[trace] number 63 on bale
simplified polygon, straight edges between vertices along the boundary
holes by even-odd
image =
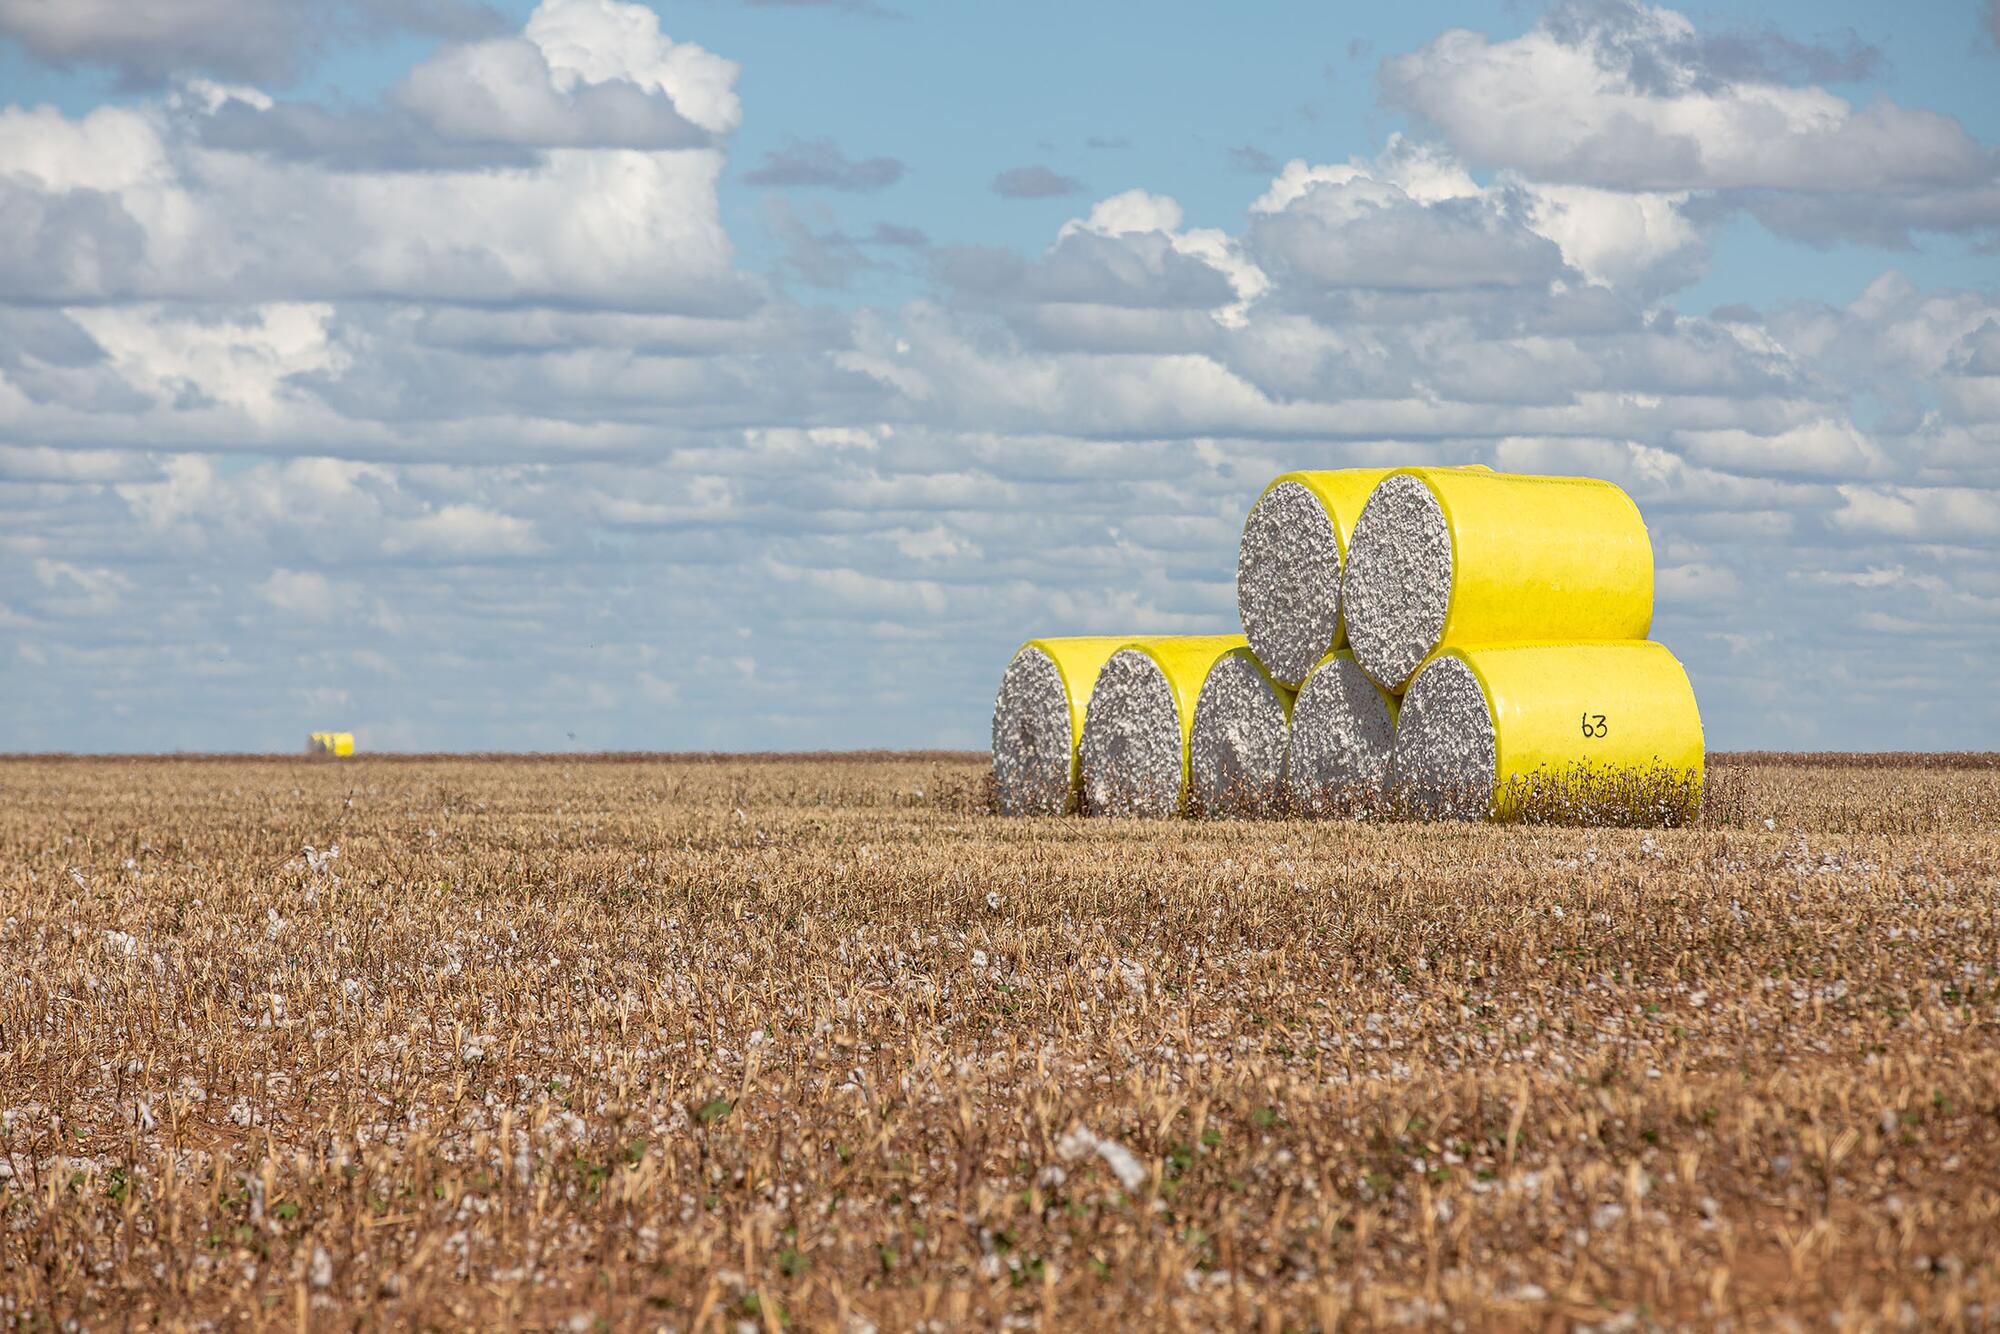
[[[1582,735],[1587,738],[1601,738],[1608,735],[1608,726],[1605,715],[1586,712],[1582,715],[1581,725]]]

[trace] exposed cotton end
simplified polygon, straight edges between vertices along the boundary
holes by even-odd
[[[1150,656],[1137,650],[1122,650],[1111,656],[1096,679],[1079,749],[1084,812],[1097,815],[1167,817],[1180,810],[1185,768],[1184,736],[1175,696],[1166,676]]]
[[[1496,770],[1496,734],[1494,721],[1478,678],[1462,661],[1448,656],[1434,660],[1419,673],[1402,701],[1388,774],[1391,795],[1420,812],[1462,818],[1483,818],[1491,812]]]
[[[1449,525],[1435,496],[1421,478],[1394,474],[1378,484],[1354,525],[1341,594],[1348,641],[1359,664],[1384,687],[1398,691],[1440,641],[1451,599],[1453,550]]]
[[[1212,816],[1254,816],[1274,813],[1280,808],[1288,729],[1287,702],[1282,691],[1248,650],[1222,656],[1211,668],[1198,695],[1189,743],[1190,798],[1197,813]]]
[[[1293,705],[1285,785],[1286,798],[1295,810],[1320,816],[1369,808],[1382,797],[1397,724],[1389,702],[1349,653],[1340,653],[1324,659],[1307,678]]]
[[[1015,655],[1003,676],[992,717],[992,762],[996,796],[1000,812],[1010,815],[1061,815],[1072,807],[1074,756],[1070,703],[1061,673],[1052,659],[1041,650],[1030,645]]]
[[[1277,681],[1291,687],[1304,679],[1316,662],[1335,646],[1340,626],[1341,553],[1333,523],[1320,499],[1303,484],[1286,481],[1270,487],[1252,509],[1238,550],[1237,597],[1239,616],[1253,652]]]

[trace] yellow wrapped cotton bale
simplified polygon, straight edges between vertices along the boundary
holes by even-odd
[[[1301,687],[1293,705],[1285,781],[1286,798],[1294,810],[1314,816],[1368,809],[1381,798],[1394,741],[1398,700],[1380,687],[1360,668],[1351,651],[1344,649],[1323,657]]]
[[[1704,764],[1704,737],[1697,705],[1686,671],[1670,651],[1653,641],[1502,645],[1447,649],[1420,669],[1402,701],[1388,779],[1396,795],[1423,809],[1466,817],[1607,818],[1683,822],[1698,811]]]
[[[1078,749],[1093,685],[1105,661],[1120,647],[1133,641],[1131,636],[1049,637],[1027,641],[1015,654],[1002,678],[992,717],[992,767],[998,806],[1005,815],[1073,813],[1079,778]]]
[[[1236,585],[1239,616],[1252,650],[1278,683],[1296,688],[1324,655],[1346,643],[1340,612],[1340,587],[1352,529],[1374,487],[1393,470],[1388,468],[1290,471],[1274,479],[1263,491],[1248,516],[1240,543]]]
[[[354,736],[349,732],[314,732],[310,734],[307,748],[309,753],[339,756],[348,756],[354,754]]]
[[[1188,745],[1189,799],[1192,813],[1210,816],[1257,816],[1277,813],[1280,807],[1293,692],[1275,681],[1248,646],[1226,652],[1212,663],[1197,697]]]
[[[1350,645],[1363,668],[1383,686],[1399,694],[1423,660],[1442,648],[1528,641],[1644,639],[1650,628],[1654,580],[1651,544],[1637,507],[1620,487],[1597,479],[1528,476],[1459,469],[1411,468],[1392,472],[1379,483],[1354,525],[1343,581],[1342,606]]]
[[[1082,808],[1086,813],[1162,817],[1181,813],[1186,807],[1189,778],[1189,742],[1200,692],[1218,658],[1248,645],[1241,635],[1152,638],[1129,641],[1109,657],[1094,683],[1079,749]]]

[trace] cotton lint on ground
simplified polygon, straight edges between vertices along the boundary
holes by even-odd
[[[992,768],[997,802],[1002,814],[1058,815],[1074,810],[1077,779],[1077,743],[1093,680],[1106,659],[1130,637],[1068,637],[1030,641],[1019,650],[1006,669],[996,699],[992,720]]]
[[[1652,549],[1640,511],[1618,486],[1598,479],[1500,474],[1481,469],[1423,467],[1398,470],[1378,485],[1353,527],[1343,579],[1342,610],[1349,642],[1363,668],[1389,690],[1400,692],[1425,658],[1444,649],[1509,643],[1644,640],[1650,625],[1653,590]]]
[[[1189,743],[1190,797],[1195,813],[1210,816],[1252,816],[1275,813],[1280,804],[1288,734],[1289,692],[1275,682],[1247,647],[1224,655],[1211,667],[1198,695]]]
[[[1435,659],[1418,674],[1402,701],[1388,773],[1388,785],[1396,798],[1428,813],[1480,819],[1489,812],[1496,775],[1496,733],[1493,719],[1479,679],[1463,661],[1449,656]]]
[[[1269,485],[1253,507],[1240,541],[1237,575],[1237,608],[1252,650],[1278,683],[1295,689],[1321,657],[1344,642],[1340,612],[1342,567],[1350,531],[1373,487],[1389,470],[1368,468],[1286,473]]]
[[[1293,705],[1285,782],[1285,798],[1294,810],[1316,816],[1367,808],[1382,796],[1396,728],[1394,702],[1362,670],[1350,651],[1342,650],[1323,659],[1304,682]]]

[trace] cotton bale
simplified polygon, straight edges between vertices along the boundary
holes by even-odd
[[[1629,496],[1612,482],[1585,478],[1527,476],[1466,469],[1410,468],[1389,473],[1375,488],[1354,525],[1342,585],[1342,608],[1350,645],[1359,664],[1384,687],[1400,694],[1421,662],[1444,647],[1520,642],[1644,639],[1650,627],[1654,581],[1652,550],[1643,519]]]
[[[1082,810],[1090,814],[1163,817],[1185,811],[1189,785],[1189,742],[1200,692],[1218,658],[1248,645],[1242,635],[1145,638],[1128,642],[1108,657],[1093,686],[1079,748]]]
[[[1395,735],[1398,700],[1375,683],[1358,665],[1351,650],[1341,650],[1324,657],[1306,678],[1293,703],[1285,779],[1286,802],[1297,812],[1321,816],[1371,807],[1382,797]]]
[[[1290,471],[1274,479],[1262,492],[1249,514],[1239,546],[1236,588],[1239,616],[1251,649],[1278,683],[1296,688],[1324,655],[1345,643],[1340,601],[1342,574],[1353,526],[1374,487],[1393,470],[1386,468]]]
[[[1211,816],[1256,816],[1276,813],[1282,807],[1284,771],[1294,692],[1277,683],[1248,646],[1222,654],[1212,663],[1197,695],[1189,741],[1190,808],[1194,813]]]
[[[1007,815],[1058,815],[1075,811],[1079,781],[1078,748],[1094,683],[1106,660],[1120,647],[1134,641],[1131,636],[1038,638],[1025,643],[1008,663],[996,699],[992,720],[992,767],[998,808]]]
[[[1465,818],[1579,815],[1676,823],[1698,810],[1704,764],[1704,736],[1694,692],[1683,666],[1665,646],[1649,641],[1497,645],[1446,649],[1419,670],[1401,703],[1388,777],[1392,794],[1422,810]]]
[[[308,753],[336,756],[348,756],[354,753],[355,746],[353,734],[346,732],[314,732],[309,734]]]

